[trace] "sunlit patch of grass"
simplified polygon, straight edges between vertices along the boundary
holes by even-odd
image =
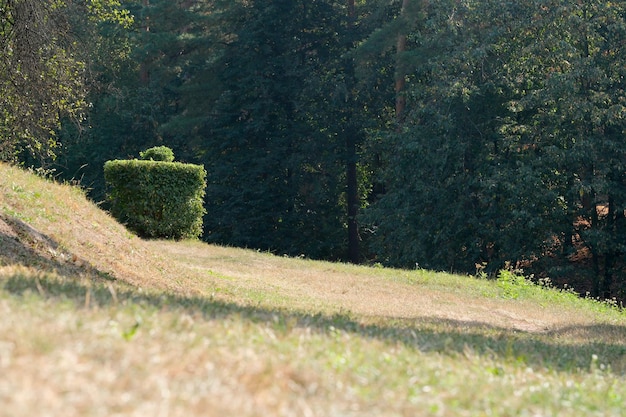
[[[503,270],[498,273],[495,285],[498,291],[498,296],[508,299],[520,299],[531,300],[541,305],[550,306],[559,306],[565,309],[574,309],[579,312],[584,311],[589,314],[593,314],[597,319],[602,318],[603,321],[621,323],[626,316],[626,312],[621,308],[613,300],[600,300],[583,297],[569,289],[561,289],[553,287],[548,280],[543,280],[537,283],[525,276],[520,272],[508,270]]]

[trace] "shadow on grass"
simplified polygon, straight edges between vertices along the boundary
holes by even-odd
[[[361,322],[349,313],[329,315],[304,313],[290,310],[238,305],[208,298],[182,296],[162,293],[156,294],[142,293],[116,284],[84,280],[80,282],[70,279],[25,276],[18,274],[0,279],[0,288],[15,296],[22,296],[25,292],[37,294],[48,300],[71,300],[80,309],[89,293],[90,307],[108,307],[118,305],[139,305],[158,309],[195,315],[200,314],[207,320],[218,320],[234,317],[286,332],[295,327],[306,328],[322,334],[330,334],[339,331],[391,344],[399,344],[420,352],[450,355],[476,355],[538,368],[547,368],[559,371],[577,371],[586,372],[591,369],[592,357],[597,356],[596,364],[608,364],[614,373],[623,375],[626,371],[626,327],[606,324],[587,326],[573,326],[542,333],[525,332],[497,327],[478,322],[466,322],[448,319],[430,318],[415,320],[383,320],[375,324]]]
[[[108,273],[98,270],[73,254],[65,250],[53,239],[46,235],[41,233],[26,223],[14,217],[0,214],[0,264],[16,265],[35,268],[43,272],[53,273],[64,276],[74,276],[87,275],[108,280],[115,280]]]

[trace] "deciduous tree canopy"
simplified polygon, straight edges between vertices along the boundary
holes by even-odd
[[[85,106],[85,82],[87,70],[85,60],[89,51],[83,49],[74,26],[76,15],[87,16],[89,22],[80,22],[84,26],[98,22],[113,21],[124,24],[130,22],[130,17],[118,9],[119,2],[114,0],[89,0],[82,2],[55,0],[0,0],[0,157],[10,160],[36,158],[40,163],[54,156],[57,143],[56,131],[62,117],[67,116],[81,120]]]

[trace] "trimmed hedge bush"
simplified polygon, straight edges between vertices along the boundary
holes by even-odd
[[[206,184],[206,171],[203,166],[184,163],[141,160],[114,160],[105,162],[104,173],[108,198],[111,205],[111,214],[141,237],[152,238],[169,238],[178,239],[199,237],[202,232],[202,218],[206,211],[203,206]]]

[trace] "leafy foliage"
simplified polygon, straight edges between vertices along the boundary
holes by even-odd
[[[202,232],[202,217],[205,213],[203,202],[206,184],[206,171],[202,166],[172,162],[132,160],[117,160],[105,162],[104,169],[105,178],[110,190],[111,212],[119,220],[142,236],[153,238],[197,238]]]
[[[89,96],[90,110],[85,125],[77,127],[66,123],[61,133],[66,152],[58,159],[58,168],[66,179],[78,179],[87,188],[92,199],[101,202],[106,198],[101,166],[108,160],[131,158],[149,147],[165,145],[173,149],[179,160],[186,162],[196,162],[183,147],[189,138],[184,138],[180,141],[172,139],[180,134],[164,135],[162,128],[179,106],[178,88],[187,74],[191,46],[184,40],[189,38],[189,43],[199,42],[192,35],[203,18],[198,6],[193,8],[198,12],[190,13],[189,6],[176,2],[154,0],[145,5],[143,1],[125,1],[124,6],[133,15],[133,23],[129,30],[121,30],[119,26],[110,24],[100,25],[97,30],[85,37],[91,44],[90,68],[93,75]]]
[[[86,106],[86,82],[88,75],[85,59],[88,52],[83,49],[75,36],[79,31],[74,25],[73,16],[80,13],[89,17],[87,22],[81,22],[83,26],[94,25],[105,20],[120,26],[130,22],[130,16],[121,10],[119,0],[92,0],[85,2],[76,2],[52,0],[0,0],[0,98],[0,160],[21,161],[44,165],[56,156],[58,145],[57,132],[63,117],[68,117],[78,122],[83,119]]]
[[[616,260],[623,255],[624,179],[620,155],[625,151],[619,139],[625,130],[623,69],[624,7],[620,3],[588,1],[573,3],[540,1],[519,3],[469,2],[463,6],[442,2],[428,8],[424,25],[413,35],[405,61],[410,79],[406,119],[399,130],[386,134],[387,193],[368,211],[373,251],[393,265],[411,266],[417,263],[430,268],[472,271],[476,262],[487,262],[494,271],[510,260],[532,265],[545,274],[568,273],[569,256],[588,253],[593,294],[606,296],[615,291],[615,281],[624,266]]]
[[[168,162],[173,162],[175,158],[172,149],[165,146],[159,146],[157,147],[153,147],[139,153],[142,160],[147,160]]]

